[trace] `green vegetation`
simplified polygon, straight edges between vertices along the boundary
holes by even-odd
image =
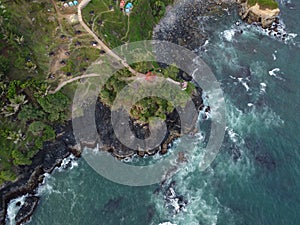
[[[43,142],[55,139],[56,134],[53,128],[55,124],[61,124],[70,117],[70,99],[74,93],[77,84],[71,84],[54,94],[49,94],[49,90],[54,89],[58,83],[67,79],[65,75],[76,76],[81,75],[100,55],[99,49],[92,46],[93,38],[83,31],[82,27],[76,22],[70,22],[67,16],[55,12],[52,2],[47,0],[31,1],[26,0],[0,1],[0,108],[0,185],[4,182],[16,180],[19,166],[31,164],[32,157],[43,147]],[[174,0],[133,0],[134,9],[130,16],[124,15],[113,0],[93,0],[83,11],[84,19],[99,36],[112,48],[128,42],[151,39],[153,27],[165,13],[165,7]],[[142,99],[134,105],[130,113],[132,117],[142,122],[149,122],[151,117],[155,116],[165,119],[167,113],[174,111],[174,106],[162,99],[154,97]],[[111,77],[100,94],[101,100],[110,107],[118,94],[132,79],[132,74],[125,69]],[[178,69],[174,66],[170,66],[163,69],[158,68],[157,62],[150,63],[138,63],[132,66],[137,70],[146,74],[150,69],[158,76],[169,78],[179,82],[183,82],[178,76]],[[185,91],[190,95],[195,89],[190,83]],[[173,93],[166,93],[166,95],[171,94],[173,98],[179,98]],[[108,10],[111,4],[114,10]]]
[[[0,184],[6,181],[16,179],[15,167],[21,165],[27,165],[31,164],[31,159],[42,147],[44,142],[55,138],[55,133],[52,127],[53,123],[60,123],[67,119],[70,102],[69,98],[61,92],[45,95],[47,88],[47,84],[33,79],[24,81],[10,80],[2,75],[0,83],[0,93],[2,101],[0,103],[1,108],[0,121]]]
[[[254,6],[257,2],[261,8],[264,8],[275,9],[279,7],[278,3],[274,0],[248,0],[248,4],[251,6]]]
[[[52,57],[49,57],[49,52],[64,49],[66,52],[70,47],[74,47],[70,50],[70,59],[74,64],[74,74],[79,73],[80,68],[89,65],[99,54],[98,50],[85,48],[79,51],[77,49],[72,42],[68,45],[69,38],[60,38],[61,34],[70,35],[74,35],[74,27],[66,23],[60,24],[51,1],[44,0],[36,1],[19,0],[17,1],[0,1],[0,108],[0,186],[3,182],[15,180],[17,176],[18,166],[31,164],[31,158],[42,148],[45,141],[53,140],[56,136],[53,126],[56,124],[60,124],[70,117],[70,98],[73,93],[73,85],[71,89],[63,90],[54,94],[47,94],[50,88],[51,83],[56,86],[56,81],[49,81],[48,78]],[[90,58],[89,62],[78,59],[80,55],[85,58]],[[86,45],[91,46],[90,39],[86,39]],[[62,56],[66,57],[63,51]]]
[[[131,42],[151,39],[153,28],[165,13],[166,6],[174,2],[171,0],[132,0],[134,7],[130,15],[126,15],[123,11],[120,10],[119,5],[110,0],[96,1],[98,0],[92,0],[87,7],[84,8],[83,15],[85,22],[90,25],[91,29],[95,31],[102,40],[112,48],[119,46],[127,42]],[[153,117],[159,117],[166,120],[166,115],[174,110],[174,106],[166,100],[155,97],[149,97],[138,101],[132,108],[130,112],[132,117],[141,122],[148,122]],[[110,106],[112,105],[117,95],[130,81],[132,76],[128,70],[123,69],[110,78],[102,90],[100,94],[101,101]],[[132,65],[132,68],[144,74],[151,70],[158,76],[172,79],[178,82],[184,82],[178,76],[178,68],[175,66],[169,66],[164,69],[159,69],[156,62],[142,62]],[[181,97],[165,89],[165,95],[175,99]],[[194,90],[194,86],[189,83],[186,92],[190,95]],[[113,10],[109,10],[109,6],[113,6]],[[183,102],[187,101],[184,98]]]
[[[118,3],[117,5],[111,0],[104,0],[100,1],[96,0],[92,0],[83,11],[83,16],[86,23],[91,25],[91,26],[101,39],[105,41],[111,48],[113,48],[128,42],[147,40],[152,38],[152,32],[153,28],[158,22],[164,14],[166,6],[173,3],[173,0],[133,0],[132,2],[134,6],[133,10],[128,17],[120,9]],[[113,10],[109,10],[109,5],[113,6]]]
[[[186,94],[179,95],[178,91],[168,88],[161,88],[161,93],[166,99],[160,99],[162,98],[156,97],[148,97],[142,99],[132,106],[130,113],[131,117],[135,119],[140,122],[146,123],[150,122],[152,117],[158,117],[165,120],[168,113],[171,113],[174,109],[174,105],[170,102],[166,100],[167,99],[174,99],[175,102],[181,102],[180,106],[184,107],[188,99],[187,96],[191,96],[192,93],[195,89],[193,84],[189,83],[185,91],[181,91]],[[102,90],[100,94],[101,101],[110,106],[112,105],[118,93],[127,85],[131,82],[131,74],[128,70],[124,69],[119,71],[111,77],[109,79]],[[170,78],[178,82],[184,82],[178,75],[179,71],[176,66],[171,65],[163,69],[159,68],[154,68],[152,73],[156,76],[161,77]],[[131,96],[132,95],[128,95],[128,100],[125,99],[123,103],[130,102]],[[149,77],[149,79],[155,79],[155,77]],[[139,67],[136,63],[135,67]],[[145,69],[148,67],[143,67],[141,68]],[[150,68],[154,67],[153,64]]]
[[[66,73],[69,72],[71,73],[73,77],[79,75],[81,75],[84,69],[87,69],[90,64],[99,58],[99,50],[95,48],[94,48],[80,47],[82,48],[75,49],[71,52],[70,56],[67,61],[65,66],[61,68],[61,72],[62,71]]]
[[[1,3],[0,14],[0,71],[11,78],[19,80],[23,80],[30,76],[34,77],[37,79],[44,79],[47,75],[43,72],[47,70],[49,61],[48,56],[48,48],[52,45],[56,35],[55,30],[57,23],[54,17],[52,18],[49,12],[53,12],[54,10],[50,2],[45,0],[33,2],[27,2],[24,0],[18,1],[6,1],[5,3]]]

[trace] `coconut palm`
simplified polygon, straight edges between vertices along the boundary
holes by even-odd
[[[17,36],[16,34],[15,41],[20,45],[22,45],[24,42],[24,37],[22,36]]]
[[[13,144],[17,144],[19,141],[24,140],[25,140],[25,136],[26,135],[22,134],[21,130],[17,130],[19,131],[9,131],[9,133],[7,137],[8,140],[11,140],[15,143]]]
[[[24,95],[17,95],[13,98],[9,99],[10,103],[11,104],[6,105],[2,110],[2,115],[3,113],[5,117],[8,117],[13,115],[19,110],[20,106],[25,104],[29,101],[25,99],[27,97]]]

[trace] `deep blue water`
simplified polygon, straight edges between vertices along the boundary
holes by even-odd
[[[286,43],[269,37],[254,27],[243,24],[235,26],[238,16],[233,12],[222,19],[227,22],[217,21],[208,25],[212,28],[209,41],[201,55],[214,72],[221,84],[226,101],[227,119],[226,135],[220,151],[213,163],[206,171],[200,172],[197,166],[201,151],[203,138],[199,136],[197,141],[190,146],[193,156],[186,167],[180,169],[172,179],[177,182],[173,190],[188,200],[185,210],[175,214],[167,207],[162,193],[153,194],[158,185],[142,187],[132,187],[120,185],[107,180],[92,170],[83,159],[73,162],[74,168],[66,170],[56,170],[39,189],[41,201],[29,225],[67,225],[71,224],[108,225],[127,224],[133,225],[150,224],[156,225],[168,221],[177,225],[206,224],[246,224],[274,224],[278,225],[299,224],[300,218],[300,140],[299,136],[300,120],[299,116],[300,108],[300,75],[300,38],[296,37]],[[300,3],[293,1],[297,6],[293,11],[281,4],[281,18],[285,25],[288,33],[300,34]],[[237,32],[243,28],[243,35]]]

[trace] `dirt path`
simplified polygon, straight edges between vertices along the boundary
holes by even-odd
[[[126,68],[134,75],[140,78],[145,78],[145,74],[139,72],[130,67],[128,63],[123,59],[111,50],[91,29],[87,26],[82,17],[82,9],[92,0],[82,0],[80,4],[78,6],[78,19],[83,28],[96,40],[101,48],[101,49],[105,50],[107,54],[108,54],[112,57],[118,61],[122,63],[122,65]],[[55,90],[53,91],[49,91],[50,94],[56,93],[58,91],[66,85],[74,81],[84,78],[93,77],[97,77],[101,75],[95,74],[85,74],[65,81],[59,84]],[[168,78],[169,81],[174,83],[178,85],[180,85],[180,83]]]
[[[98,36],[87,26],[82,17],[82,9],[92,0],[82,0],[80,4],[78,6],[78,19],[83,28],[98,42],[99,46],[102,49],[113,58],[122,63],[122,65],[126,68],[133,74],[136,76],[145,76],[145,74],[139,72],[130,67],[128,63],[123,59],[113,52]],[[88,74],[86,75],[78,76],[60,83],[54,91],[49,91],[50,94],[56,93],[58,91],[66,85],[74,81],[78,80],[82,78],[95,77],[100,75],[92,74]],[[54,4],[57,10],[58,15],[59,13],[56,4]]]
[[[113,52],[98,36],[87,26],[82,17],[82,9],[92,0],[83,0],[78,6],[78,19],[83,28],[98,42],[102,49],[106,51],[106,53],[113,57],[114,58],[118,61],[120,61],[124,67],[126,67],[132,74],[137,75],[141,74],[133,69],[127,64],[126,60],[123,59]]]
[[[122,40],[126,39],[129,33],[130,27],[130,13],[128,16],[127,26],[127,30],[125,36],[120,39]]]

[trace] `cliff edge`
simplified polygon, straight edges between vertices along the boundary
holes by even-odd
[[[275,1],[271,0],[269,5],[264,5],[260,4],[258,0],[257,1],[249,0],[239,0],[236,2],[240,3],[240,10],[239,14],[243,20],[249,23],[251,23],[255,22],[260,23],[263,28],[267,28],[271,26],[272,24],[276,19],[280,12],[280,8],[279,10],[278,5]]]

